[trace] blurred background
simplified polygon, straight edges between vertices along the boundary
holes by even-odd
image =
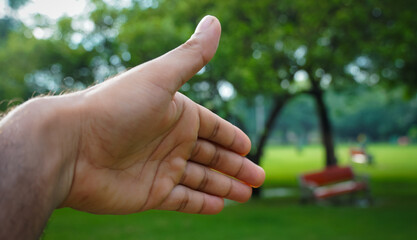
[[[187,40],[202,17],[208,14],[216,16],[222,24],[222,35],[217,55],[191,81],[182,87],[181,92],[241,128],[250,136],[253,146],[249,158],[264,167],[267,175],[264,187],[256,190],[250,203],[241,204],[227,201],[225,210],[217,216],[200,216],[169,212],[154,211],[126,216],[98,216],[67,209],[56,210],[42,238],[49,239],[254,239],[412,239],[417,233],[417,92],[417,16],[417,0],[333,0],[329,1],[275,0],[124,0],[120,1],[78,0],[59,1],[45,0],[0,0],[0,111],[5,111],[33,96],[79,90],[101,82],[112,76],[156,57],[174,48]],[[372,204],[359,200],[351,204],[335,204],[326,201],[304,205],[300,204],[299,176],[308,172],[320,170],[333,165],[350,166],[355,173],[368,176],[373,200]],[[363,156],[358,158],[352,154],[359,151]]]

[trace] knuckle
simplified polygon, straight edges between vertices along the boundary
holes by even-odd
[[[176,211],[180,211],[180,212],[185,210],[187,207],[190,201],[190,199],[189,194],[185,194],[184,198],[182,199],[180,204],[178,208],[177,207]]]
[[[197,142],[194,147],[192,155],[192,158],[198,158],[199,155],[201,151],[202,145],[201,147],[201,143]]]
[[[215,139],[217,136],[219,132],[220,128],[220,122],[216,120],[211,134],[209,138],[210,139]]]
[[[236,130],[235,132],[234,130],[233,137],[232,137],[230,142],[231,143],[227,144],[227,148],[233,148],[231,147],[235,144],[237,136]]]
[[[233,188],[233,181],[230,177],[229,180],[229,188],[228,186],[227,190],[223,196],[225,198],[229,198],[232,192]]]
[[[243,173],[245,166],[244,168],[245,163],[244,165],[244,160],[242,156],[241,158],[242,160],[240,165],[235,175],[233,175],[237,178],[239,178],[239,176]]]
[[[187,174],[184,172],[182,175],[180,180],[179,183],[185,183],[188,179],[187,178]]]
[[[210,161],[209,166],[216,167],[217,167],[220,161],[221,156],[221,152],[220,151],[216,146],[214,154]]]
[[[202,191],[200,190],[204,190],[207,186],[209,182],[208,170],[206,169],[204,169],[204,172],[203,177],[200,183],[197,188],[197,190]]]
[[[204,196],[203,195],[202,203],[199,210],[196,212],[199,214],[203,213],[204,210],[206,205],[206,200]]]

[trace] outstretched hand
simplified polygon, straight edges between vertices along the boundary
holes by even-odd
[[[212,214],[220,211],[223,207],[223,198],[244,202],[250,198],[252,191],[251,186],[261,186],[266,175],[262,169],[244,157],[250,150],[250,140],[243,132],[205,108],[195,103],[177,91],[180,87],[202,68],[213,57],[218,45],[221,29],[218,20],[211,16],[206,16],[200,23],[192,37],[184,44],[168,53],[103,83],[84,91],[77,96],[82,99],[82,107],[80,111],[78,141],[75,147],[77,152],[71,174],[69,193],[62,205],[93,213],[114,214],[124,214],[153,209],[173,210],[190,213]]]

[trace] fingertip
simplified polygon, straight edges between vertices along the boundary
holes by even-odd
[[[255,166],[257,166],[256,173],[255,172],[256,176],[255,178],[256,180],[254,184],[254,185],[251,186],[254,188],[258,188],[263,185],[264,182],[266,177],[266,174],[264,169],[258,165]]]
[[[235,200],[236,201],[240,203],[244,203],[250,200],[252,195],[252,187],[244,183],[242,184],[246,187],[245,189],[246,193],[242,196],[239,196],[241,197]],[[234,200],[233,198],[232,200]]]
[[[242,131],[239,128],[236,133],[236,135],[234,145],[234,151],[242,156],[246,156],[250,152],[251,148],[251,141],[247,135]]]
[[[205,15],[200,21],[196,28],[194,33],[198,33],[206,31],[209,27],[213,27],[216,32],[220,32],[221,30],[221,25],[219,20],[214,16],[210,15]]]
[[[248,155],[251,149],[251,145],[252,145],[251,141],[247,135],[245,133],[244,135],[244,145],[243,143],[244,149],[243,147],[244,152],[244,156]]]
[[[266,174],[265,173],[264,169],[258,165],[248,159],[247,158],[245,163],[246,165],[245,171],[241,171],[238,177],[239,179],[252,188],[259,188],[264,183]]]
[[[196,40],[201,43],[202,49],[202,56],[204,60],[204,63],[206,63],[212,59],[218,47],[221,34],[221,25],[219,21],[216,17],[210,15],[206,15],[200,22],[196,28],[195,32],[187,42],[187,43],[191,43]]]
[[[224,199],[220,197],[206,194],[205,197],[205,201],[204,206],[200,213],[199,214],[213,215],[216,214],[220,213],[224,208]]]

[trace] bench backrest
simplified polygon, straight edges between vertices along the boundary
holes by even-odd
[[[328,167],[322,171],[318,172],[308,173],[301,176],[301,180],[305,182],[306,183],[313,184],[318,186],[325,185],[338,182],[345,181],[355,178],[352,170],[350,167],[346,167],[330,166],[332,167]]]
[[[350,155],[354,155],[358,154],[362,155],[366,155],[366,152],[362,149],[350,149]]]

